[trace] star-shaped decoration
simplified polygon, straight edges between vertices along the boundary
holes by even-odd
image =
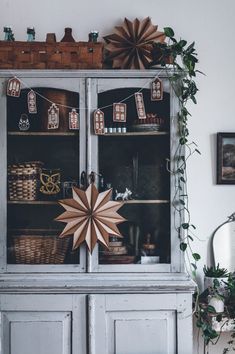
[[[109,235],[114,235],[118,237],[122,237],[116,225],[126,220],[116,212],[124,204],[122,203],[110,200],[112,193],[112,189],[99,193],[94,184],[90,184],[86,191],[73,187],[73,198],[61,200],[59,201],[60,205],[64,207],[66,211],[56,218],[56,220],[67,224],[59,237],[63,238],[69,235],[73,235],[73,249],[77,249],[82,242],[86,242],[90,252],[92,252],[97,242],[98,241],[108,248],[109,244]]]
[[[133,22],[125,18],[123,24],[114,28],[114,33],[104,37],[105,42],[107,43],[105,47],[107,51],[107,60],[112,60],[112,68],[133,69],[143,69],[148,68],[150,63],[152,60],[152,55],[153,43],[159,42],[163,43],[165,39],[165,33],[158,31],[158,26],[152,24],[151,19],[148,17],[142,20],[136,18]]]

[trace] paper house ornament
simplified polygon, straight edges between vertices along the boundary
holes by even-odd
[[[28,105],[28,112],[31,114],[35,114],[37,113],[36,98],[36,93],[32,90],[31,89],[28,93],[27,97]]]
[[[72,109],[71,113],[70,111],[69,114],[69,129],[72,130],[78,130],[79,128],[79,115],[76,110],[77,109]]]
[[[151,84],[151,100],[154,101],[161,101],[163,98],[163,85],[162,81],[158,78],[156,78]]]
[[[54,102],[48,110],[48,122],[47,127],[49,130],[58,129],[59,127],[59,109]]]
[[[20,80],[15,77],[10,79],[9,78],[7,85],[7,95],[13,97],[18,97],[20,96],[21,88],[21,84]]]
[[[113,103],[113,121],[116,122],[126,122],[126,104],[124,103]]]
[[[104,114],[101,110],[97,109],[94,113],[94,130],[95,134],[99,135],[104,134]]]
[[[140,92],[136,92],[135,94],[135,98],[137,113],[139,119],[146,119],[145,107],[143,98],[143,94]]]

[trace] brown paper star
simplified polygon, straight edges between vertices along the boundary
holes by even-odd
[[[126,220],[116,212],[122,205],[122,203],[110,200],[112,189],[99,193],[94,184],[90,184],[86,191],[73,187],[73,198],[61,200],[58,202],[64,207],[66,211],[55,219],[56,220],[67,224],[59,237],[62,238],[73,234],[73,249],[77,249],[82,242],[86,242],[91,254],[98,240],[101,243],[108,248],[109,244],[109,234],[114,235],[118,237],[122,237],[116,225]]]
[[[105,48],[108,51],[107,60],[113,60],[113,68],[132,69],[141,69],[148,68],[150,63],[152,60],[152,51],[154,42],[158,42],[163,43],[165,39],[165,34],[157,30],[158,26],[152,24],[151,19],[148,17],[141,21],[137,18],[132,22],[126,18],[124,20],[122,26],[116,26],[113,34],[105,36],[104,39],[107,44]]]

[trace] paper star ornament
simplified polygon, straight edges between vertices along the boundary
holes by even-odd
[[[154,42],[158,42],[163,43],[165,39],[165,33],[158,31],[158,26],[152,24],[151,19],[148,17],[141,21],[137,18],[133,21],[131,21],[126,18],[121,26],[116,26],[113,34],[105,36],[104,39],[107,44],[106,46],[107,54],[107,59],[113,61],[113,68],[132,69],[143,69],[148,68],[150,63],[152,60],[152,51]]]
[[[66,211],[56,218],[56,220],[67,224],[59,237],[62,238],[73,234],[73,249],[77,249],[85,240],[91,254],[98,241],[108,248],[109,244],[109,235],[114,235],[118,237],[122,237],[116,225],[126,220],[116,212],[123,205],[122,203],[110,200],[112,193],[112,189],[99,193],[94,184],[90,184],[86,191],[73,187],[73,198],[61,200],[59,201],[60,205],[64,207]]]

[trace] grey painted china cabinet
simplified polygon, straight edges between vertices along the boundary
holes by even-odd
[[[0,128],[1,157],[0,162],[1,179],[0,198],[0,302],[1,354],[192,354],[192,324],[191,307],[194,285],[184,270],[183,259],[175,226],[176,221],[172,205],[175,189],[172,173],[177,139],[177,115],[178,103],[167,77],[172,73],[158,69],[142,71],[127,70],[51,71],[32,70],[1,71]],[[119,193],[130,192],[119,212],[127,220],[118,226],[123,238],[110,237],[110,248],[106,249],[97,244],[91,255],[84,244],[76,250],[72,250],[72,237],[57,238],[64,225],[54,220],[63,210],[57,200],[71,197],[71,186],[76,185],[84,189],[93,180],[100,192],[113,187],[113,200]],[[14,76],[21,82],[20,97],[6,96],[6,83]],[[162,100],[153,100],[151,89],[152,82],[159,76],[164,91]],[[98,109],[103,112],[102,119],[98,122],[101,134],[95,134],[96,124],[94,112]],[[114,103],[126,103],[118,107],[114,116]],[[118,109],[124,109],[122,119],[118,114]],[[167,159],[171,161],[167,169]],[[141,114],[147,117],[141,120]]]

